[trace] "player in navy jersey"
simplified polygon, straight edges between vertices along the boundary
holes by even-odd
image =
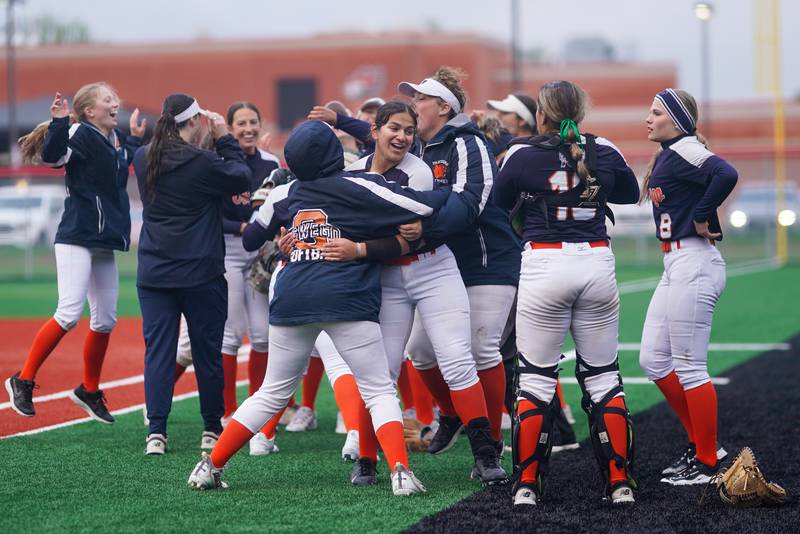
[[[708,348],[714,308],[726,284],[725,263],[714,243],[723,237],[716,210],[734,188],[738,177],[736,170],[707,149],[706,141],[696,130],[698,115],[695,100],[686,91],[667,89],[656,95],[646,121],[649,139],[661,145],[650,163],[642,188],[642,200],[649,199],[652,204],[657,236],[664,254],[664,272],[648,308],[641,341],[640,364],[649,378],[655,382],[680,420],[687,434],[689,443],[683,454],[662,472],[665,476],[661,481],[674,485],[705,484],[718,472],[720,461],[727,453],[717,445],[717,398],[707,370]]]
[[[495,184],[495,199],[500,206],[510,210],[521,199],[524,218],[523,250],[516,319],[519,388],[513,447],[516,476],[513,501],[517,505],[535,505],[541,497],[542,478],[550,453],[553,418],[561,406],[555,394],[559,363],[566,334],[571,331],[576,347],[576,376],[584,394],[583,404],[589,415],[590,436],[605,485],[605,497],[617,504],[634,502],[630,469],[631,432],[617,360],[619,305],[614,256],[610,248],[604,219],[610,215],[606,202],[634,204],[640,195],[636,178],[619,151],[607,140],[577,130],[585,114],[585,93],[572,82],[556,81],[545,84],[539,91],[536,118],[539,136],[513,142]]]
[[[408,495],[426,490],[408,469],[408,459],[403,436],[402,415],[390,377],[378,323],[380,300],[380,266],[371,262],[325,262],[322,256],[322,248],[328,240],[343,237],[356,241],[393,235],[398,225],[431,215],[447,198],[438,192],[412,192],[373,174],[343,172],[344,158],[341,145],[330,127],[319,121],[303,123],[290,135],[285,148],[286,161],[298,180],[290,187],[288,208],[293,232],[299,243],[275,281],[273,298],[270,302],[270,352],[272,356],[262,387],[241,405],[211,453],[197,464],[189,479],[189,485],[201,489],[224,488],[220,473],[222,467],[269,419],[285,406],[293,392],[314,343],[321,331],[327,332],[353,373],[365,403],[370,411],[373,425],[391,470],[394,495]]]

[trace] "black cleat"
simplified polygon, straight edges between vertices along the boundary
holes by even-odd
[[[25,380],[19,378],[19,371],[5,381],[5,387],[8,393],[12,409],[20,415],[27,417],[32,417],[36,414],[32,399],[33,390],[38,387],[33,380]]]
[[[92,418],[104,424],[113,424],[115,420],[106,407],[105,400],[102,390],[93,393],[85,391],[83,383],[69,394],[70,399],[78,406],[84,410]]]
[[[689,444],[680,457],[675,460],[666,468],[662,471],[661,475],[672,475],[683,471],[688,468],[691,463],[694,459],[696,453],[694,444],[690,443]],[[727,452],[723,447],[718,444],[717,457],[718,462],[723,461],[727,456]]]
[[[470,479],[479,479],[485,485],[503,484],[508,482],[508,476],[499,462],[501,446],[492,437],[488,419],[482,417],[471,420],[466,428],[475,462],[470,475]]]
[[[428,452],[432,454],[440,454],[450,449],[456,442],[458,437],[465,427],[458,416],[452,416],[440,415],[439,420],[439,427],[428,446]]]
[[[661,482],[675,486],[698,485],[708,484],[718,473],[720,469],[720,463],[718,460],[715,466],[708,466],[699,461],[692,459],[687,468],[680,472],[669,475],[661,479]]]
[[[373,485],[377,483],[377,474],[376,463],[367,458],[359,458],[354,464],[351,473],[351,483],[356,486],[360,486]]]

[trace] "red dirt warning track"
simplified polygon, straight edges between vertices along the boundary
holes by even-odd
[[[83,320],[67,334],[42,366],[36,378],[40,388],[34,391],[36,417],[30,418],[20,416],[9,407],[0,407],[0,437],[84,418],[87,414],[67,398],[38,402],[36,398],[74,389],[81,383],[83,366],[82,355],[83,342],[88,330],[88,320]],[[106,382],[133,377],[143,373],[144,343],[142,335],[142,322],[140,318],[122,318],[118,323],[111,336],[100,382]],[[3,341],[0,351],[0,382],[4,380],[21,369],[33,338],[46,319],[2,319],[0,323],[0,337]],[[110,411],[144,403],[144,387],[142,382],[104,389]],[[192,373],[179,380],[174,394],[179,394],[196,391],[196,384]],[[8,404],[9,399],[4,386],[0,391],[0,405]],[[238,375],[243,378],[247,376],[246,362],[239,365]],[[101,424],[93,422],[86,424]]]

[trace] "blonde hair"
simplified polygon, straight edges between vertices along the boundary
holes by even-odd
[[[649,199],[649,193],[648,188],[650,179],[658,156],[662,153],[663,149],[659,146],[652,156],[647,165],[641,187],[639,202],[640,204]],[[697,125],[699,119],[698,106],[693,96],[685,90],[676,89],[675,92],[684,106]],[[707,139],[696,130],[693,135],[697,137],[698,141],[708,148],[709,144]]]
[[[538,95],[538,109],[545,117],[546,123],[550,125],[552,130],[557,130],[562,121],[570,119],[578,125],[584,119],[586,111],[588,97],[581,87],[569,81],[558,80],[546,83],[540,89]],[[589,178],[589,170],[584,160],[583,150],[579,146],[580,141],[571,127],[567,132],[565,142],[569,144],[570,156],[576,164],[577,173],[583,182]]]
[[[459,102],[462,110],[466,108],[467,95],[462,86],[462,82],[467,79],[468,75],[461,68],[446,66],[441,66],[434,74],[431,78],[439,82],[450,90]],[[447,118],[452,118],[457,114],[454,109]]]
[[[87,84],[78,89],[73,99],[72,106],[72,110],[70,114],[70,124],[80,121],[86,120],[85,110],[93,106],[97,100],[98,90],[102,87],[106,88],[115,95],[117,94],[111,85],[103,81]],[[28,134],[21,137],[17,141],[19,145],[23,161],[28,164],[37,164],[41,163],[41,151],[48,128],[51,121],[49,120],[39,124]]]

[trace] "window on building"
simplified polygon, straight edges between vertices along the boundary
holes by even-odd
[[[308,113],[317,102],[316,91],[316,80],[309,78],[292,78],[277,80],[277,112],[279,128],[284,131],[292,129],[300,122],[305,119]]]

